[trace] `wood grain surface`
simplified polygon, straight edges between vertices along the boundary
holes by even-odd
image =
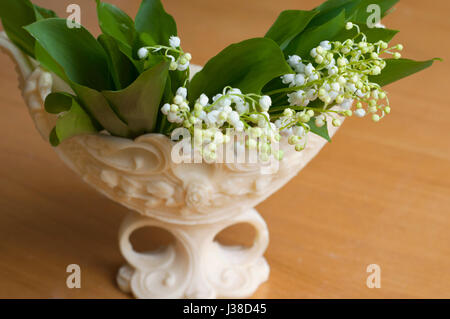
[[[450,298],[450,153],[449,149],[450,105],[446,95],[449,91],[449,62],[450,0],[402,0],[395,11],[386,21],[390,28],[402,30],[395,40],[405,45],[405,56],[419,60],[440,56],[446,62],[388,87],[393,113],[381,123],[375,124],[368,119],[350,119],[314,161],[284,188],[257,207],[269,225],[271,240],[266,256],[271,266],[270,280],[262,285],[255,298]],[[34,127],[20,94],[13,64],[5,54],[0,57],[0,298],[129,298],[116,288],[115,275],[123,260],[118,250],[117,233],[119,225],[127,210],[100,195],[62,164],[47,142],[41,139]],[[194,63],[201,64],[231,43],[263,35],[280,11],[287,9],[310,9],[319,4],[320,0],[164,0],[167,9],[177,20],[184,48],[194,55]],[[82,9],[82,23],[94,33],[98,34],[94,0],[76,0]],[[66,288],[66,265],[79,264],[82,270],[82,289]],[[165,240],[163,234],[145,232],[135,236],[136,245],[144,249]],[[369,289],[366,285],[368,264],[378,264],[381,268],[381,289]],[[249,242],[248,232],[237,227],[221,237],[224,242]],[[55,9],[61,16],[65,15],[65,7],[74,0],[35,0],[39,5]],[[109,0],[134,16],[137,11],[140,0]]]

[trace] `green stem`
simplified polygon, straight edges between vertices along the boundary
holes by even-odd
[[[288,88],[279,89],[268,92],[265,94],[270,96],[276,94],[288,92],[292,92],[300,90],[314,85],[319,83],[323,80],[321,79],[320,79],[310,82],[309,82],[301,86],[292,87]]]

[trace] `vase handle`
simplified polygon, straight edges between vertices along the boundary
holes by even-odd
[[[16,70],[19,76],[19,79],[22,89],[26,79],[31,75],[31,74],[35,68],[32,61],[18,48],[10,41],[8,37],[3,30],[0,34],[0,48],[8,55],[9,55],[16,65]]]

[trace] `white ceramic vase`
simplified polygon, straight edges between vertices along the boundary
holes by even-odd
[[[171,159],[171,151],[174,144],[169,138],[159,134],[148,134],[132,140],[99,134],[78,136],[62,143],[55,151],[68,166],[82,177],[84,181],[109,198],[133,210],[123,222],[119,232],[119,247],[128,264],[119,269],[117,281],[121,290],[132,293],[136,298],[239,298],[251,296],[255,291],[269,277],[269,267],[263,255],[268,245],[269,236],[266,224],[254,207],[280,188],[299,172],[325,145],[326,141],[310,133],[306,149],[299,153],[283,140],[280,147],[286,152],[275,174],[262,174],[258,164],[174,164]],[[21,90],[37,129],[46,141],[57,119],[44,110],[45,97],[53,91],[70,91],[66,84],[56,77],[40,68],[37,63],[27,57],[9,41],[4,32],[0,36],[0,47],[13,58],[17,66]],[[174,244],[161,251],[146,254],[136,252],[130,242],[130,235],[138,229],[147,226],[158,227],[170,232],[176,239]],[[249,248],[223,246],[214,240],[217,234],[231,225],[247,223],[254,227],[256,235],[253,246]],[[334,135],[336,128],[330,127],[330,133]]]

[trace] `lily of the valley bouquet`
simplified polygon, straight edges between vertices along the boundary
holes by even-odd
[[[28,0],[0,0],[0,14],[4,28],[11,41],[29,57],[31,63],[37,63],[66,82],[70,88],[69,92],[55,92],[47,96],[45,103],[46,112],[57,114],[57,122],[49,137],[51,144],[55,146],[76,135],[98,133],[133,139],[147,133],[160,133],[170,136],[176,129],[183,128],[191,133],[191,142],[206,160],[214,160],[218,149],[225,144],[234,143],[242,148],[257,150],[261,160],[283,157],[283,152],[274,146],[284,137],[298,151],[304,150],[309,131],[329,140],[328,125],[340,126],[343,117],[369,117],[377,123],[392,111],[384,86],[431,66],[434,61],[417,62],[402,58],[403,45],[390,43],[397,31],[386,28],[380,24],[368,26],[368,7],[374,0],[330,0],[310,11],[291,10],[282,12],[264,37],[251,39],[231,45],[214,57],[191,80],[190,73],[191,54],[182,49],[175,21],[163,8],[160,0],[143,0],[135,20],[113,5],[97,1],[98,18],[102,34],[96,38],[80,25],[69,29],[66,19],[58,18],[54,12],[34,5]],[[389,13],[397,0],[377,0],[376,4],[382,18]],[[245,134],[245,138],[237,141],[229,136],[231,131]]]

